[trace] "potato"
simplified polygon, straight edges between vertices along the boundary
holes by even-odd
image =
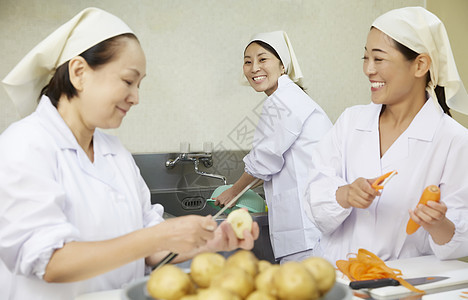
[[[336,279],[336,273],[335,269],[331,263],[325,259],[321,257],[309,257],[301,262],[311,273],[314,277],[317,284],[317,287],[321,296],[327,293],[334,286]]]
[[[273,281],[277,290],[278,298],[282,300],[310,300],[319,298],[319,292],[315,283],[315,279],[303,264],[294,261],[290,261],[281,265],[279,270],[273,275]]]
[[[201,288],[207,288],[210,284],[212,278],[223,270],[226,260],[221,254],[215,253],[205,252],[207,253],[201,253],[194,257],[191,263],[191,277],[196,284]]]
[[[257,266],[258,264],[258,272],[261,272],[268,268],[272,266],[272,265],[269,261],[263,260],[259,260]]]
[[[257,291],[261,291],[270,295],[275,296],[277,295],[276,287],[273,280],[274,274],[280,269],[280,265],[271,265],[270,267],[263,271],[258,274],[255,279],[255,286]]]
[[[252,225],[253,221],[251,216],[249,212],[247,210],[241,209],[236,209],[230,213],[226,219],[228,223],[230,223],[236,235],[239,239],[244,239],[244,230],[248,230],[250,232],[252,229]]]
[[[226,267],[237,267],[242,269],[248,273],[253,277],[257,276],[258,270],[258,260],[254,254],[250,251],[241,249],[237,251],[226,259]]]
[[[241,300],[241,299],[238,295],[231,292],[229,290],[217,287],[210,287],[212,288],[204,289],[200,289],[197,296],[199,300]]]
[[[252,276],[241,268],[233,267],[228,267],[214,277],[211,282],[210,287],[217,287],[226,289],[238,295],[243,299],[248,295],[254,290],[254,281]]]
[[[246,299],[247,300],[276,300],[276,297],[273,296],[264,292],[260,291],[257,290],[250,294]]]
[[[147,290],[150,295],[154,298],[158,298],[168,300],[179,300],[182,296],[193,293],[195,288],[188,274],[187,274],[176,266],[172,265],[165,265],[160,268],[152,272],[148,280],[147,285]]]

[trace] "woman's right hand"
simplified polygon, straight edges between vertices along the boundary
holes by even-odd
[[[338,203],[343,207],[346,208],[354,207],[359,208],[366,208],[370,206],[375,198],[380,195],[380,192],[375,190],[371,185],[376,179],[366,179],[361,177],[356,179],[353,183],[343,186],[339,188],[336,194]]]
[[[214,238],[214,232],[217,227],[217,223],[213,221],[211,216],[202,216],[191,215],[187,216],[183,216],[174,218],[170,218],[159,224],[154,226],[155,234],[160,235],[161,233],[165,233],[164,245],[164,249],[160,248],[158,250],[166,250],[178,253],[184,253],[192,251],[195,249],[206,245],[207,241]]]
[[[217,197],[212,199],[217,200],[215,201],[215,205],[222,207],[223,207],[229,203],[237,194],[232,187],[226,190]],[[236,205],[233,203],[230,207],[230,208]]]

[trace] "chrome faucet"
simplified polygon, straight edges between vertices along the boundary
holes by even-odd
[[[226,177],[222,175],[213,174],[204,172],[199,170],[199,166],[200,162],[207,168],[213,167],[213,159],[210,145],[204,144],[204,152],[196,153],[190,153],[189,148],[186,143],[181,143],[181,153],[174,159],[168,159],[165,163],[166,168],[172,169],[177,164],[180,162],[194,162],[194,169],[197,174],[208,177],[219,179],[223,181],[224,185],[228,184],[227,183]]]

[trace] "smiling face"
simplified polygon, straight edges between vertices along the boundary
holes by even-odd
[[[406,59],[401,52],[397,49],[393,40],[385,34],[376,28],[372,28],[368,35],[364,56],[363,71],[369,79],[371,84],[371,98],[373,103],[390,105],[400,103],[406,101],[411,101],[413,96],[420,87],[416,82],[417,78],[415,74],[417,67],[415,62]]]
[[[252,87],[258,92],[264,92],[269,96],[275,92],[278,86],[278,78],[284,74],[284,67],[280,60],[272,53],[268,51],[253,41],[246,49],[244,55],[244,60],[243,71],[245,76]]]
[[[79,84],[75,86],[79,94],[70,101],[62,101],[59,105],[59,112],[63,112],[62,117],[67,120],[69,125],[79,130],[80,127],[85,130],[94,131],[95,128],[102,128],[107,129],[119,127],[124,117],[131,107],[139,103],[139,88],[141,81],[146,74],[146,60],[142,49],[138,41],[132,38],[124,37],[120,39],[120,44],[116,50],[115,56],[109,63],[92,68],[80,57],[71,61],[71,69],[77,73],[76,80]],[[78,65],[76,68],[74,64]]]

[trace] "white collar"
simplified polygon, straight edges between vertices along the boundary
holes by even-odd
[[[408,137],[422,140],[431,141],[434,135],[440,120],[444,114],[440,108],[436,106],[433,100],[429,98],[414,118],[405,133]],[[366,131],[378,131],[378,124],[380,112],[382,108],[382,104],[374,104],[372,103],[364,107],[367,113],[360,115],[356,127],[357,130]]]

